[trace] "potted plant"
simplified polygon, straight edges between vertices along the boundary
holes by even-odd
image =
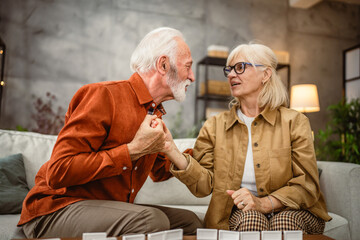
[[[337,161],[355,163],[360,164],[360,99],[354,99],[347,103],[345,99],[337,104],[331,105],[327,108],[330,114],[330,119],[326,126],[325,130],[319,130],[315,137],[315,147],[318,160],[327,161]]]

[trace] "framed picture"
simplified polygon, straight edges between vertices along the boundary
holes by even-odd
[[[345,98],[349,101],[356,98],[360,98],[360,44],[357,45],[348,49],[344,50],[343,55],[343,94]]]

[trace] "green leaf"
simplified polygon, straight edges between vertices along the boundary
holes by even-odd
[[[327,108],[329,115],[329,121],[325,126],[324,130],[320,129],[315,136],[315,145],[316,155],[319,160],[334,161],[342,161],[360,164],[360,155],[359,151],[360,141],[360,99],[354,99],[348,102],[344,99],[337,104],[331,105]]]

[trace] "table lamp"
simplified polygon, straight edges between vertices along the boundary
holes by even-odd
[[[317,89],[316,85],[312,84],[298,84],[300,85],[296,85],[292,86],[291,91],[290,104],[290,108],[294,109],[305,114],[311,112],[316,112],[320,111],[319,101]],[[314,134],[312,130],[312,137],[314,141]]]
[[[290,104],[290,108],[294,109],[300,112],[306,113],[311,112],[316,112],[320,111],[319,101],[317,89],[316,85],[312,84],[298,84],[300,85],[296,85],[292,86],[291,91]]]

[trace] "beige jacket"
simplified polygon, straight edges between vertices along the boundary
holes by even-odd
[[[319,180],[311,130],[308,119],[302,113],[283,107],[273,110],[266,109],[255,118],[251,126],[255,175],[257,190],[259,197],[271,195],[277,198],[289,209],[306,209],[326,221],[332,220],[328,214],[324,199],[319,187]],[[220,114],[207,120],[201,130],[193,150],[193,157],[188,154],[184,154],[189,163],[187,170],[176,170],[173,165],[170,170],[178,179],[184,183],[195,196],[203,197],[213,193],[205,219],[206,228],[229,229],[228,221],[234,202],[225,190],[237,190],[241,187],[248,142],[248,131],[246,125],[237,117],[235,105],[231,110]]]

